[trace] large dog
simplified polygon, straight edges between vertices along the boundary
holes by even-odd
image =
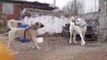
[[[12,19],[8,21],[8,26],[10,29],[9,33],[8,31],[8,35],[9,41],[7,47],[9,48],[10,45],[13,40],[17,37],[23,37],[23,36],[25,29],[17,27],[21,24],[19,23],[23,23],[21,21],[17,21],[13,19]],[[38,46],[37,40],[35,40],[38,34],[37,31],[37,29],[44,27],[44,25],[39,22],[37,22],[27,27],[27,38],[30,38],[28,39],[33,40],[35,46],[39,49],[41,48]]]
[[[87,27],[87,25],[83,18],[80,18],[74,19],[74,17],[71,17],[70,20],[70,28],[69,26],[70,34],[70,38],[69,43],[72,43],[72,36],[73,34],[73,39],[74,43],[77,43],[76,39],[76,35],[79,34],[81,38],[81,45],[87,44],[86,43],[84,39],[85,34]]]

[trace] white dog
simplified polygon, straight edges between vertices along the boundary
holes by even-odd
[[[19,28],[18,25],[23,22],[19,21],[17,21],[13,19],[12,19],[8,21],[8,26],[10,29],[9,33],[8,31],[8,35],[9,41],[7,46],[9,49],[10,44],[15,38],[21,36],[19,37],[23,37],[24,32],[23,34],[23,32],[26,30],[23,28]],[[36,23],[32,25],[27,27],[28,29],[27,30],[27,34],[31,41],[32,39],[34,43],[37,48],[40,49],[40,47],[38,45],[37,41],[35,39],[37,35],[37,29],[44,27],[44,25],[38,22],[36,22]]]
[[[74,43],[77,43],[76,39],[75,41],[76,37],[75,39],[77,33],[78,34],[79,34],[81,38],[81,45],[87,44],[86,43],[84,39],[85,34],[87,27],[87,25],[85,21],[83,20],[85,19],[79,18],[75,20],[74,19],[74,17],[71,17],[70,22],[70,28],[69,26],[70,34],[70,38],[69,43],[72,43],[72,36],[73,34],[73,39]],[[73,22],[72,21],[75,21],[75,23]]]

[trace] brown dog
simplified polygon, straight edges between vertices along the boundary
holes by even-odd
[[[18,25],[20,23],[22,22],[16,21],[12,19],[12,21],[11,19],[8,23],[8,25],[10,29],[8,36],[9,38],[8,46],[7,47],[9,48],[11,42],[17,37],[22,37],[23,39],[25,29],[19,28]],[[38,33],[37,34],[37,29],[44,27],[44,25],[39,22],[35,22],[37,23],[33,24],[27,28],[26,33],[26,37],[30,39],[31,40],[33,40],[35,46],[39,49],[41,48],[38,46],[37,40],[34,39],[37,37]],[[16,25],[14,25],[15,23]],[[17,23],[17,24],[16,24],[16,23]]]

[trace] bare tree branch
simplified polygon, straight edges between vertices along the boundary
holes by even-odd
[[[84,2],[76,0],[74,0],[67,2],[67,3],[63,8],[63,10],[67,12],[68,13],[75,15],[81,14],[84,13]]]

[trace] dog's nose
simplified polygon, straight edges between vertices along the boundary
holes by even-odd
[[[41,27],[44,27],[44,25],[41,25]]]

